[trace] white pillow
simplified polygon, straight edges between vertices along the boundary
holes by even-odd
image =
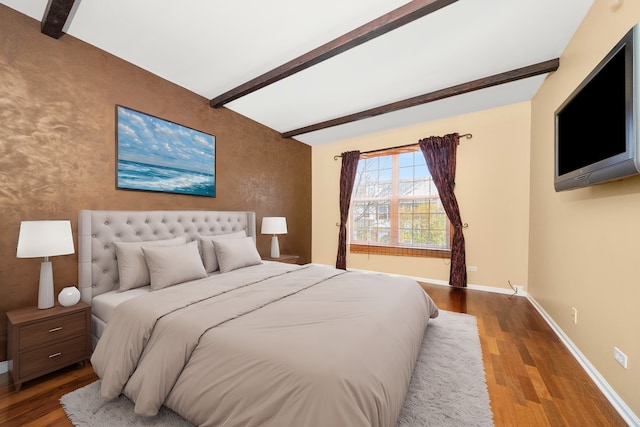
[[[170,239],[138,242],[114,242],[118,264],[119,280],[119,291],[124,291],[135,288],[149,285],[150,281],[149,271],[141,249],[144,246],[165,246],[186,244],[187,239],[186,235]]]
[[[224,239],[239,238],[243,238],[247,237],[245,231],[241,230],[242,231],[225,234],[216,235],[198,236],[200,244],[203,263],[205,268],[208,273],[218,270],[219,267],[218,262],[214,248],[214,241]]]
[[[230,239],[215,240],[214,246],[219,265],[220,272],[223,273],[245,267],[255,265],[262,264],[261,258],[256,248],[253,238],[249,237]]]
[[[198,242],[193,241],[184,245],[176,246],[154,246],[156,247],[143,246],[142,250],[149,269],[151,289],[156,290],[188,281],[207,277],[207,273],[203,265],[198,248]]]

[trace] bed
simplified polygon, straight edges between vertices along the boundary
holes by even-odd
[[[101,394],[107,401],[125,393],[135,404],[135,413],[153,417],[163,404],[198,426],[394,426],[402,406],[428,321],[439,314],[436,305],[413,279],[379,274],[345,271],[322,265],[298,265],[261,261],[255,246],[256,229],[254,212],[186,211],[79,211],[79,284],[83,301],[91,303],[95,349],[91,362],[101,381]],[[146,276],[140,273],[140,258],[146,262]],[[211,253],[217,258],[212,264]]]

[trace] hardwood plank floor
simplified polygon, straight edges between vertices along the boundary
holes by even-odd
[[[438,285],[422,284],[441,309],[472,314],[477,320],[489,393],[496,426],[623,426],[627,425],[606,399],[562,343],[526,298],[471,290],[460,290]],[[17,394],[7,374],[0,375],[0,425],[9,427],[18,426],[71,426],[59,402],[60,396],[97,380],[91,366],[76,365],[23,384],[21,391]]]
[[[501,294],[420,283],[440,309],[476,315],[482,350],[487,384],[496,426],[628,426],[533,306],[526,298]]]

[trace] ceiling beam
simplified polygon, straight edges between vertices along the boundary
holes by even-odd
[[[556,58],[529,66],[516,69],[480,79],[432,92],[370,109],[360,112],[322,122],[282,133],[282,138],[287,138],[368,118],[416,106],[454,96],[531,77],[555,71],[559,68],[559,59]]]
[[[458,0],[414,0],[370,22],[282,65],[272,70],[234,88],[210,100],[210,106],[216,108],[292,75],[393,30],[438,10],[457,1]]]
[[[64,34],[63,29],[73,7],[75,0],[49,0],[41,24],[41,32],[53,38],[58,39]]]

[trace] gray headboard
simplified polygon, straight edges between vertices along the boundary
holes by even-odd
[[[81,210],[79,214],[78,227],[78,277],[82,300],[90,304],[92,297],[112,290],[118,287],[119,276],[115,248],[112,242],[123,241],[144,241],[166,239],[187,234],[189,242],[199,235],[225,234],[243,230],[256,241],[256,219],[255,212],[231,211],[107,211]]]

